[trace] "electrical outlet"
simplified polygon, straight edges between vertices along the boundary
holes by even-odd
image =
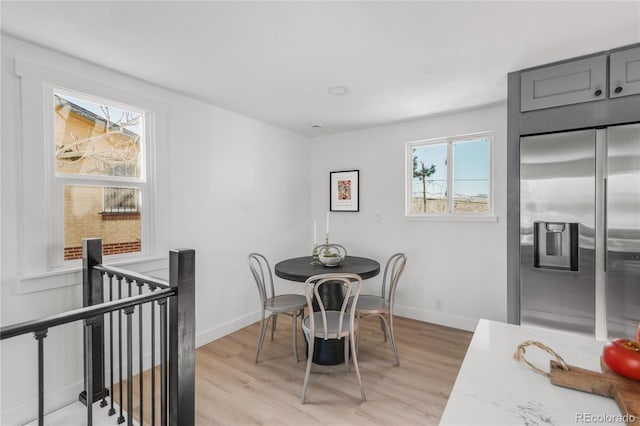
[[[374,219],[374,223],[381,223],[382,221],[382,215],[378,213],[379,214],[376,214]]]
[[[439,311],[442,311],[443,309],[443,301],[444,300],[436,298],[438,299],[435,299],[435,309]]]

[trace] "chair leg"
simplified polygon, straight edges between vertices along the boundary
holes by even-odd
[[[358,332],[356,335],[356,350],[359,350],[359,343],[360,335]],[[359,325],[360,323],[360,312],[358,311],[356,311],[356,318]]]
[[[393,364],[394,366],[398,366],[399,365],[399,361],[397,349],[395,341],[395,337],[393,332],[392,323],[390,326],[387,322],[384,316],[385,315],[380,315],[380,319],[384,324],[386,330],[388,331],[390,338],[389,337],[391,349],[393,351],[394,355],[394,360]],[[390,320],[391,322],[392,318],[390,315]]]
[[[272,318],[271,338],[271,341],[273,341],[276,328],[277,314],[273,313],[271,318]]]
[[[395,337],[393,321],[393,315],[391,312],[389,315],[389,331],[392,348],[394,352],[395,362],[394,361],[394,366],[399,366],[399,358],[396,340]]]
[[[255,363],[257,363],[261,349],[263,345],[266,328],[269,319],[264,317],[264,310],[262,313],[262,319],[260,327],[260,330],[258,338],[257,349],[256,354]]]
[[[380,327],[383,334],[384,341],[386,342],[387,340],[387,333],[383,316],[381,316],[379,317],[380,323]]]
[[[292,335],[293,345],[294,359],[296,363],[300,360],[298,359],[297,344],[297,310],[292,311]]]
[[[358,380],[360,388],[361,398],[363,402],[366,402],[366,397],[359,370],[356,351],[355,350],[355,343],[354,332],[355,331],[351,330],[351,343],[352,355],[354,366]]]
[[[302,394],[301,399],[301,404],[304,404],[306,399],[306,394],[310,375],[313,355],[314,351],[314,344],[315,338],[312,336],[306,336],[309,343],[308,346],[308,356],[306,369],[304,382]]]
[[[349,371],[349,336],[345,336],[343,340],[344,352],[344,356],[345,370],[348,375]]]

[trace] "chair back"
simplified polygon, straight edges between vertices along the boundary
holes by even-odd
[[[266,303],[267,299],[275,295],[273,279],[270,266],[266,257],[258,253],[251,253],[248,257],[248,263],[252,274],[256,282],[263,307]]]
[[[317,244],[315,247],[319,253],[326,250],[330,253],[335,253],[343,257],[343,258],[347,256],[347,251],[345,247],[339,244],[334,243],[331,243],[327,244]]]
[[[344,299],[339,312],[338,322],[336,332],[339,334],[343,327],[345,312],[350,318],[350,324],[354,324],[355,309],[347,310],[348,302],[351,297],[353,297],[353,304],[356,304],[361,291],[362,280],[359,275],[350,273],[331,273],[312,276],[305,281],[305,294],[309,311],[311,337],[315,337],[315,325],[316,315],[313,304],[314,299],[320,309],[320,313],[325,340],[329,339],[329,333],[335,331],[329,329],[327,318],[327,311],[321,298],[318,290],[321,285],[341,285],[343,288]]]
[[[395,292],[401,275],[404,270],[406,264],[407,258],[404,253],[396,253],[390,257],[385,266],[382,285],[382,292],[381,296],[384,298],[388,298],[390,304],[392,307],[395,297]],[[386,292],[387,284],[389,288],[388,296]]]

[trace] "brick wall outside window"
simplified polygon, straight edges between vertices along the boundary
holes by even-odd
[[[117,254],[136,252],[141,251],[141,245],[140,241],[131,241],[129,242],[113,243],[103,244],[103,256]],[[74,247],[65,247],[64,252],[64,260],[78,259],[82,258],[82,246],[76,246]]]

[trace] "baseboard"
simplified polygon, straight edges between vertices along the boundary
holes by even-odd
[[[400,316],[422,321],[469,331],[474,331],[479,320],[470,318],[447,314],[441,311],[431,311],[418,309],[411,307],[394,304],[394,314]]]
[[[255,311],[230,321],[196,334],[196,348],[197,348],[241,329],[260,320],[260,310]]]

